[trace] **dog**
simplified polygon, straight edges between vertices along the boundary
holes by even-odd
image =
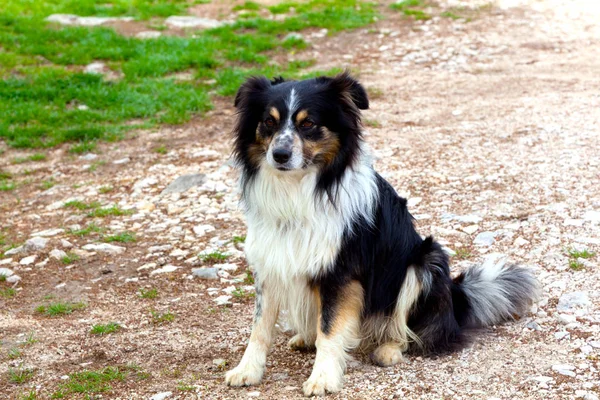
[[[451,351],[464,344],[470,328],[486,327],[524,314],[536,296],[538,285],[532,271],[517,265],[476,266],[452,279],[448,255],[432,237],[422,238],[416,231],[405,200],[374,169],[362,135],[361,111],[369,107],[368,95],[362,85],[346,72],[335,76],[296,81],[280,78],[250,77],[238,90],[234,104],[237,110],[233,155],[241,170],[240,186],[241,200],[247,220],[246,257],[253,269],[256,288],[254,319],[249,343],[238,366],[226,373],[226,384],[232,386],[257,385],[265,372],[266,359],[280,311],[286,310],[288,323],[295,333],[288,343],[292,349],[316,348],[316,356],[311,375],[303,384],[304,396],[338,392],[341,388],[349,352],[356,348],[368,349],[375,364],[386,367],[401,362],[404,353],[436,354]]]

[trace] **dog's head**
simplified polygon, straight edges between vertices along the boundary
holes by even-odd
[[[319,169],[321,176],[331,175],[336,180],[336,174],[351,164],[358,154],[361,137],[360,109],[367,109],[369,105],[367,95],[363,87],[346,72],[334,77],[321,77],[300,81],[286,81],[280,78],[270,81],[263,77],[251,77],[240,88],[235,99],[235,106],[238,110],[238,120],[235,130],[235,147],[234,152],[238,161],[244,166],[246,173],[254,173],[261,168],[269,168],[275,173],[287,173],[306,170],[313,166]]]

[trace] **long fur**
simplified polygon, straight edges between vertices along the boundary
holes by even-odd
[[[293,341],[317,345],[317,360],[313,374],[305,386],[305,395],[338,390],[341,377],[328,372],[326,357],[333,357],[337,370],[345,366],[344,354],[361,344],[369,348],[381,346],[375,361],[381,365],[391,365],[398,360],[396,352],[436,353],[454,349],[463,342],[466,328],[487,326],[508,320],[525,312],[537,293],[537,283],[529,269],[502,263],[490,263],[470,269],[453,280],[450,275],[448,256],[433,238],[422,239],[415,229],[404,199],[373,169],[361,132],[360,109],[369,108],[366,92],[358,82],[346,73],[332,78],[323,77],[299,82],[277,79],[273,81],[258,77],[249,79],[240,89],[235,100],[239,115],[235,131],[234,154],[242,170],[241,182],[242,196],[248,227],[246,250],[248,261],[255,269],[257,288],[268,292],[272,303],[286,312],[291,326],[299,334]],[[280,171],[269,153],[282,131],[294,137],[294,151],[302,147],[304,160],[301,168]],[[282,120],[280,129],[265,122],[274,107]],[[315,122],[303,130],[296,119],[307,115]],[[228,383],[242,381],[239,371],[228,375]],[[339,314],[350,300],[361,306]],[[360,328],[339,325],[357,318]],[[350,292],[361,299],[347,297],[350,288],[361,288]],[[326,158],[317,153],[327,148]],[[262,305],[257,297],[257,310]],[[255,325],[263,328],[260,320]],[[253,358],[262,359],[262,353]]]

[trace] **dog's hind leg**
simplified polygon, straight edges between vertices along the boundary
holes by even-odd
[[[359,335],[364,298],[362,285],[356,281],[352,281],[335,290],[329,287],[329,293],[324,293],[319,290],[315,290],[319,300],[319,313],[316,344],[317,352],[313,370],[310,377],[303,385],[304,395],[310,396],[336,392],[342,388],[347,356],[346,352],[358,346],[360,341]]]
[[[269,292],[268,287],[264,287],[257,281],[256,288],[256,295],[254,321],[252,331],[248,345],[242,359],[237,367],[227,373],[225,379],[227,385],[234,386],[245,386],[258,384],[262,378],[265,368],[267,354],[272,341],[272,332],[278,316],[279,310],[279,300]]]

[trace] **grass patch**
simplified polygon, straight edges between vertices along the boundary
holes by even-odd
[[[281,75],[297,78],[302,76],[302,68],[292,62],[271,66],[272,52],[292,52],[307,45],[299,38],[282,39],[289,33],[309,28],[325,28],[332,32],[361,27],[374,21],[377,17],[376,4],[353,0],[312,0],[305,2],[286,2],[270,8],[273,13],[288,12],[293,6],[295,13],[282,20],[261,17],[257,14],[250,14],[230,25],[202,31],[191,30],[188,36],[164,36],[146,40],[122,36],[110,27],[60,26],[43,21],[51,13],[106,16],[130,15],[140,19],[182,14],[191,3],[183,0],[126,1],[114,0],[109,3],[92,1],[50,0],[31,1],[5,0],[0,14],[0,135],[10,146],[18,148],[45,148],[67,142],[74,143],[69,151],[76,154],[93,151],[98,140],[117,140],[133,129],[147,128],[161,124],[180,124],[212,108],[209,92],[214,91],[221,95],[233,95],[243,79],[250,74]],[[98,74],[81,73],[83,66],[96,61],[102,62],[119,78],[110,80]],[[198,79],[179,81],[173,75],[188,70]],[[248,1],[240,7],[255,13],[258,4]]]
[[[245,243],[246,237],[245,235],[241,236],[234,236],[232,239],[232,240],[234,244],[238,244]]]
[[[255,281],[253,273],[249,270],[250,269],[246,270],[246,276],[244,279],[244,283],[247,285],[254,285],[255,283]]]
[[[21,357],[22,356],[22,352],[20,349],[16,348],[12,348],[8,351],[7,355],[9,359],[13,360]]]
[[[56,182],[52,178],[41,182],[40,187],[40,189],[45,190],[47,190],[55,186]]]
[[[92,233],[100,233],[105,232],[103,228],[93,223],[91,223],[84,228],[77,230],[73,230],[69,231],[70,234],[81,237],[86,236]]]
[[[98,218],[102,218],[110,216],[122,216],[134,214],[132,210],[123,210],[117,205],[107,208],[98,208],[94,210],[87,214],[89,218],[90,217]]]
[[[65,265],[69,265],[80,259],[80,257],[76,254],[68,252],[67,255],[61,258],[61,262]]]
[[[16,293],[16,290],[13,288],[1,288],[0,291],[0,297],[7,298],[7,299],[15,297]],[[4,275],[1,276],[4,277]]]
[[[206,254],[202,254],[198,256],[201,261],[208,264],[212,264],[220,262],[227,260],[230,256],[229,254],[223,253],[219,251],[214,251],[214,252]]]
[[[157,289],[153,288],[149,289],[140,288],[142,289],[139,289],[139,296],[140,298],[149,299],[154,299],[158,297],[158,293]]]
[[[369,127],[376,128],[381,128],[382,126],[380,122],[376,120],[370,119],[365,119],[363,122],[364,125]]]
[[[261,5],[252,1],[247,1],[243,4],[235,6],[232,10],[235,11],[247,10],[250,11],[257,11],[261,9]]]
[[[177,385],[177,390],[184,392],[190,392],[195,391],[196,387],[193,385],[191,385],[182,381],[179,381]]]
[[[107,236],[103,238],[103,241],[108,243],[113,242],[128,243],[137,241],[136,240],[136,238],[134,234],[128,232],[124,232],[118,234]]]
[[[100,203],[95,201],[93,202],[88,203],[77,200],[73,200],[75,201],[70,201],[65,203],[62,207],[76,209],[81,211],[99,208],[101,205]]]
[[[407,17],[412,17],[416,20],[426,20],[431,19],[431,15],[427,14],[423,10],[419,9],[428,5],[422,0],[404,0],[390,5],[391,9],[397,10],[403,13]]]
[[[98,167],[106,165],[106,161],[101,160],[99,161],[95,161],[91,163],[88,169],[88,172],[95,172],[98,168]]]
[[[20,164],[28,162],[36,162],[45,161],[46,159],[46,155],[41,153],[37,153],[26,157],[17,157],[12,160],[12,164]]]
[[[20,365],[17,369],[9,368],[8,371],[8,378],[9,382],[16,384],[21,384],[25,383],[29,381],[33,378],[34,373],[33,369],[22,368]]]
[[[22,393],[18,400],[37,400],[37,392],[33,389],[27,393],[23,394]]]
[[[150,311],[151,315],[153,324],[158,325],[164,324],[172,322],[175,318],[175,314],[174,314],[169,311],[165,313],[160,313],[156,311],[152,310]]]
[[[585,269],[584,264],[578,260],[583,259],[589,259],[595,257],[596,254],[587,250],[587,249],[583,250],[569,249],[567,251],[569,259],[569,268],[574,271],[580,271]]]
[[[111,192],[115,189],[111,186],[109,185],[107,186],[103,186],[98,189],[98,192],[101,194],[106,194]]]
[[[112,390],[111,382],[123,382],[127,375],[127,371],[116,367],[106,367],[100,370],[76,372],[71,374],[66,382],[60,384],[57,391],[52,396],[53,399],[69,397],[75,394],[82,394],[91,395],[109,392]]]
[[[16,184],[14,182],[0,181],[0,191],[11,191],[15,189],[16,188]]]
[[[253,292],[247,292],[242,288],[240,287],[233,291],[232,292],[233,297],[237,298],[238,299],[253,298],[255,297],[255,293]]]
[[[61,316],[68,315],[76,311],[85,309],[86,305],[81,302],[74,303],[68,302],[57,302],[46,305],[40,305],[34,310],[38,313],[48,317],[56,317]]]
[[[119,324],[114,322],[111,322],[107,324],[102,324],[94,325],[91,330],[90,333],[96,335],[104,335],[116,332],[120,329],[120,325]]]
[[[38,342],[39,341],[35,338],[35,334],[33,331],[29,333],[27,337],[23,343],[24,346],[30,346]]]
[[[162,155],[167,154],[168,150],[167,150],[166,146],[162,145],[153,149],[154,152]]]
[[[471,258],[473,255],[470,250],[470,249],[461,247],[456,249],[455,252],[456,253],[454,257],[455,257],[461,260],[465,260]]]

